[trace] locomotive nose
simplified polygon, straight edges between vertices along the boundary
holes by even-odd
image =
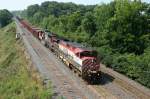
[[[92,71],[98,71],[99,69],[99,64],[95,64],[97,65],[90,66],[89,70],[90,69]]]
[[[98,71],[100,66],[100,64],[95,60],[97,59],[88,59],[83,62],[85,64],[82,64],[90,70],[88,71]]]

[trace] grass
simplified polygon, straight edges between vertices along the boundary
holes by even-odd
[[[7,26],[1,29],[0,30],[0,99],[50,99],[52,95],[52,89],[50,88],[46,89],[42,84],[37,82],[38,81],[33,80],[32,75],[27,69],[28,65],[29,62],[26,59],[24,53],[23,54],[21,43],[20,45],[19,41],[16,41],[15,36],[15,25],[16,24],[12,23]]]

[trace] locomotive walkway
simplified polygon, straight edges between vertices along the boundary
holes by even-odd
[[[33,37],[31,33],[30,33],[20,25],[18,21],[16,20],[17,29],[18,33],[21,33],[23,41],[27,51],[30,56],[30,58],[41,74],[43,78],[43,79],[52,81],[51,82],[54,90],[54,94],[53,99],[57,99],[63,96],[64,98],[69,99],[148,99],[149,97],[149,90],[144,88],[140,86],[141,89],[137,89],[140,87],[132,87],[137,85],[135,84],[137,83],[132,82],[118,74],[113,71],[108,69],[104,66],[101,68],[104,73],[102,73],[102,78],[100,83],[96,85],[88,85],[79,77],[68,68],[54,55],[40,43],[37,39]],[[130,82],[135,85],[132,85],[134,86],[128,84]],[[122,80],[123,77],[123,82]],[[129,82],[124,82],[127,81]],[[141,90],[143,91],[138,91]],[[144,94],[143,92],[144,89]]]

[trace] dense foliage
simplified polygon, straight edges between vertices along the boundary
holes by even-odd
[[[35,25],[40,26],[54,32],[71,40],[86,44],[86,45],[91,46],[96,49],[101,57],[103,63],[117,71],[122,73],[133,79],[150,88],[150,5],[146,3],[141,2],[138,0],[116,0],[108,4],[95,5],[91,6],[78,5],[71,3],[45,2],[40,5],[32,5],[27,8],[26,13],[26,18]]]
[[[4,9],[5,10],[0,10],[0,27],[6,26],[8,24],[12,21],[12,15],[8,10]]]

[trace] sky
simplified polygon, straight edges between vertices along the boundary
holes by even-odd
[[[16,10],[22,10],[27,8],[27,6],[34,4],[40,4],[45,1],[51,1],[66,2],[72,2],[78,4],[83,4],[88,5],[99,4],[103,2],[104,3],[108,3],[113,0],[0,0],[0,9],[7,9],[11,11]],[[142,0],[142,1],[150,3],[150,0]]]

